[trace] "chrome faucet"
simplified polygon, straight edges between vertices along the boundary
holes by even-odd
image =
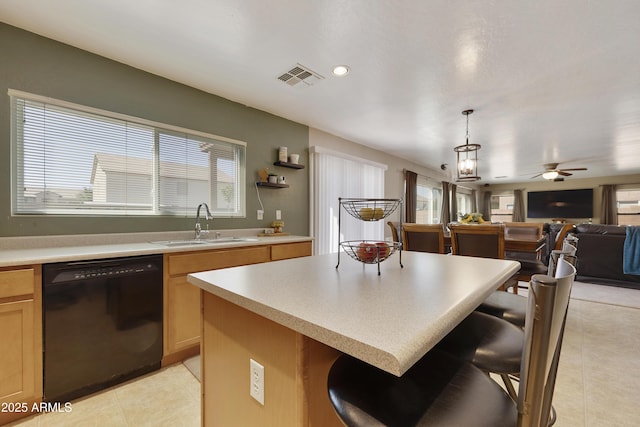
[[[205,218],[207,221],[213,219],[212,215],[207,204],[203,202],[198,205],[197,210],[196,216],[195,233],[195,239],[197,240],[201,238],[201,231],[202,233],[200,222],[200,210],[204,205],[205,209]],[[208,225],[207,223],[207,227],[208,229]]]

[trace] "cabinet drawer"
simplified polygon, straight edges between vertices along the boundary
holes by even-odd
[[[268,246],[260,246],[256,247],[208,251],[186,254],[174,255],[169,256],[169,265],[168,270],[170,276],[210,270],[266,262],[270,261],[270,251]]]
[[[273,245],[271,248],[271,261],[279,260],[299,257],[310,256],[312,251],[311,246],[311,242],[301,242],[299,243],[294,243]]]
[[[34,293],[34,276],[35,274],[32,268],[27,269],[0,271],[0,298],[12,297],[22,295],[30,295]]]

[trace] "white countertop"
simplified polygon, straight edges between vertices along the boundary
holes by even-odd
[[[247,230],[221,230],[223,237],[231,236],[248,237],[257,239],[250,241],[238,241],[182,246],[173,246],[169,247],[155,242],[173,240],[192,239],[193,231],[182,231],[174,232],[105,234],[87,235],[0,238],[0,267],[73,261],[167,253],[217,249],[309,241],[311,237],[287,235],[268,237],[256,237],[257,232],[254,228]]]
[[[396,375],[401,375],[472,311],[494,290],[519,270],[519,262],[403,251],[402,258],[404,268],[399,267],[398,252],[382,263],[380,277],[375,264],[365,265],[342,253],[337,270],[337,254],[321,255],[191,274],[188,281],[202,289],[298,332]]]

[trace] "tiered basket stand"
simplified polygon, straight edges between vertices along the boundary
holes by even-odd
[[[340,237],[341,233],[341,218],[343,209],[357,219],[364,221],[378,221],[386,218],[397,210],[403,204],[400,199],[353,198],[352,198],[339,198],[339,225],[338,232]],[[380,263],[399,250],[399,263],[402,268],[402,245],[398,242],[384,242],[364,240],[339,241],[337,269],[340,263],[340,247],[352,258],[366,264],[377,264],[378,274],[380,276]]]

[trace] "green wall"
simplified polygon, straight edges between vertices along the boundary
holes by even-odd
[[[275,217],[275,209],[282,209],[285,231],[307,236],[309,227],[309,198],[308,169],[297,170],[274,167],[278,146],[287,146],[290,153],[300,153],[300,163],[308,165],[308,127],[222,98],[46,38],[0,23],[0,237],[14,236],[192,230],[195,222],[193,218],[148,216],[144,217],[11,216],[10,127],[10,104],[7,89],[14,89],[222,136],[247,142],[247,219],[214,219],[211,229],[225,229],[267,227]],[[258,221],[255,216],[259,205],[254,184],[257,178],[257,171],[265,166],[287,177],[290,189],[261,188],[259,193],[265,209],[264,221]]]

